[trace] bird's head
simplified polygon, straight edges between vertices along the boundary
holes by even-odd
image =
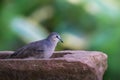
[[[51,41],[57,42],[61,41],[63,44],[63,41],[58,33],[54,32],[52,32],[48,37],[48,39],[53,40]]]

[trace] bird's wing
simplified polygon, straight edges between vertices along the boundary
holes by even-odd
[[[44,45],[43,46],[42,42],[44,43],[44,41],[37,41],[38,42],[34,42],[27,45],[21,48],[16,51],[15,50],[15,54],[14,52],[10,57],[11,58],[24,58],[32,56],[31,57],[33,56],[40,55],[40,54],[43,55],[44,51]]]

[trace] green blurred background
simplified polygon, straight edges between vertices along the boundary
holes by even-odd
[[[108,69],[105,74],[104,76],[104,80],[120,80],[120,50],[120,1],[118,0],[0,0],[0,50],[15,50],[30,42],[42,39],[46,37],[49,33],[54,31],[60,33],[64,41],[64,44],[58,44],[56,50],[69,50],[67,49],[76,50],[92,50],[105,52],[108,56]]]

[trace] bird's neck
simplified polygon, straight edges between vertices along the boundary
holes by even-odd
[[[56,46],[58,42],[59,41],[55,41],[53,40],[48,38],[47,40],[51,43],[52,46]]]
[[[55,46],[56,46],[58,42],[56,41],[50,40],[50,41],[54,47]]]

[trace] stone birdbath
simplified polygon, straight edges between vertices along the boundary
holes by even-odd
[[[8,56],[14,52],[12,51],[1,51],[0,54],[0,80],[102,80],[103,78],[103,76],[107,68],[107,55],[101,52],[95,51],[56,51],[50,59],[33,59],[29,58],[23,59],[4,59]]]

